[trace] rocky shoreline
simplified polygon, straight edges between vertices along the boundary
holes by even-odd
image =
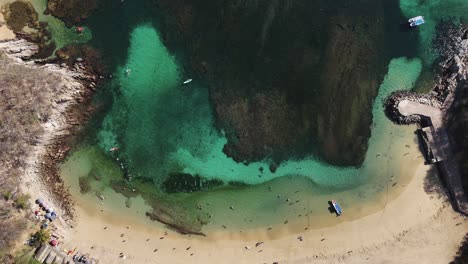
[[[62,86],[50,101],[50,111],[42,124],[43,130],[42,135],[37,136],[33,143],[33,150],[27,153],[25,158],[26,162],[25,173],[26,177],[21,188],[35,196],[47,197],[48,203],[56,209],[61,209],[62,219],[73,219],[73,202],[60,177],[58,165],[63,160],[70,149],[73,137],[78,131],[80,127],[90,116],[94,109],[88,105],[90,100],[101,80],[95,67],[87,65],[95,63],[92,58],[83,57],[72,62],[70,60],[56,59],[52,61],[43,61],[37,62],[29,60],[41,49],[35,44],[23,39],[0,42],[0,50],[10,59],[12,64],[18,64],[29,68],[40,69],[51,75],[60,75]],[[39,182],[40,187],[36,191],[32,187],[32,182]],[[75,111],[78,105],[84,111]]]
[[[407,100],[439,108],[443,108],[445,102],[449,95],[454,94],[458,87],[462,87],[467,82],[468,70],[468,27],[461,25],[458,26],[450,22],[441,22],[437,28],[437,36],[434,41],[434,46],[440,53],[440,58],[438,64],[437,71],[440,73],[437,79],[436,83],[431,91],[425,94],[421,94],[408,91],[397,91],[393,93],[383,102],[386,116],[391,120],[398,125],[418,124],[422,121],[421,116],[416,115],[404,116],[399,113],[398,109],[398,105],[402,100]]]
[[[459,134],[466,134],[466,128],[458,131],[452,129],[454,123],[460,122],[455,117],[456,108],[466,100],[462,96],[468,89],[468,27],[464,25],[455,25],[449,22],[441,22],[437,28],[437,36],[434,41],[434,46],[438,49],[440,56],[438,67],[439,76],[433,89],[428,94],[420,94],[404,91],[396,92],[384,101],[385,112],[389,119],[398,124],[417,124],[421,129],[422,138],[430,131],[431,139],[425,138],[425,149],[428,163],[435,163],[441,177],[444,181],[455,210],[468,216],[468,203],[466,185],[466,166],[463,157],[468,149],[463,147],[464,139],[456,136]],[[419,114],[410,114],[406,116],[400,113],[401,110],[406,111],[408,103],[413,103],[412,109],[420,112],[409,112]],[[431,113],[428,113],[429,109],[433,109]],[[404,103],[400,108],[400,102]]]

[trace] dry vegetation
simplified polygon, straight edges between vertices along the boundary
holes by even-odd
[[[39,143],[41,134],[43,130],[41,124],[47,121],[51,106],[47,99],[53,97],[60,85],[60,77],[42,69],[29,67],[13,63],[4,54],[0,54],[0,195],[0,263],[8,263],[12,248],[18,243],[17,239],[24,230],[27,223],[27,212],[29,196],[21,193],[18,187],[21,181],[21,177],[27,163],[27,157],[33,150],[33,146]]]
[[[13,238],[18,238],[27,225],[27,221],[15,209],[15,205],[9,201],[3,200],[0,203],[0,263],[9,263],[11,259],[10,250],[8,250],[15,246],[16,242]]]

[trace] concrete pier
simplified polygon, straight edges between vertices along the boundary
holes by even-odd
[[[458,165],[454,158],[447,131],[443,125],[443,118],[453,102],[453,93],[446,98],[446,99],[442,108],[441,109],[420,103],[407,100],[402,100],[398,105],[398,110],[403,116],[418,115],[430,119],[432,126],[428,126],[421,129],[424,134],[430,153],[432,154],[429,161],[436,164],[441,172],[456,208],[465,215],[468,215],[468,202],[464,193],[461,177],[461,171]]]

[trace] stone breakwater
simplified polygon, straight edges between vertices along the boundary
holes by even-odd
[[[386,115],[397,124],[419,124],[422,120],[421,116],[417,115],[404,116],[399,113],[398,109],[398,105],[402,100],[407,100],[435,107],[441,109],[450,107],[451,103],[446,102],[448,97],[454,94],[458,87],[462,87],[467,84],[468,74],[468,29],[464,26],[458,26],[448,22],[441,22],[437,27],[437,36],[434,40],[434,46],[440,55],[438,66],[439,75],[436,83],[431,91],[425,94],[419,94],[407,91],[397,91],[392,94],[383,102]]]
[[[430,132],[431,137],[428,141],[428,152],[433,154],[431,162],[436,163],[439,170],[449,192],[454,208],[463,214],[468,215],[468,203],[463,184],[463,166],[459,166],[465,161],[459,159],[456,146],[464,143],[460,139],[454,144],[454,131],[450,131],[450,126],[453,121],[453,113],[456,107],[463,99],[460,95],[468,89],[468,28],[444,22],[437,27],[438,33],[433,45],[438,49],[441,58],[439,65],[439,76],[436,84],[429,94],[417,94],[409,92],[397,92],[391,95],[384,103],[386,115],[397,124],[408,124],[415,123]],[[407,116],[403,115],[408,108],[408,101],[413,102],[411,110]],[[457,150],[466,154],[466,148]],[[425,123],[427,119],[431,123]],[[426,131],[421,133],[427,135]],[[401,114],[399,110],[404,110]]]
[[[0,55],[4,56],[10,65],[16,65],[40,72],[44,79],[40,81],[46,84],[49,78],[59,80],[57,89],[50,91],[46,86],[42,87],[40,92],[45,94],[46,101],[42,102],[43,106],[48,109],[46,118],[41,118],[43,131],[40,135],[36,135],[34,142],[22,158],[26,164],[23,171],[21,189],[31,194],[33,200],[41,196],[50,207],[55,208],[63,220],[71,219],[73,215],[72,200],[61,179],[58,172],[58,165],[65,157],[70,149],[73,135],[77,133],[80,126],[90,115],[94,109],[86,106],[102,78],[98,78],[95,72],[90,72],[87,62],[96,63],[90,58],[84,57],[76,60],[72,63],[55,59],[52,63],[45,61],[35,61],[29,60],[40,50],[36,44],[23,39],[15,39],[13,40],[0,42]],[[78,105],[84,110],[77,111]],[[4,171],[0,167],[0,172]]]

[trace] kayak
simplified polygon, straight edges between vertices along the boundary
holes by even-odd
[[[342,213],[342,211],[340,205],[334,200],[332,200],[332,204],[334,208],[337,215],[341,215]]]

